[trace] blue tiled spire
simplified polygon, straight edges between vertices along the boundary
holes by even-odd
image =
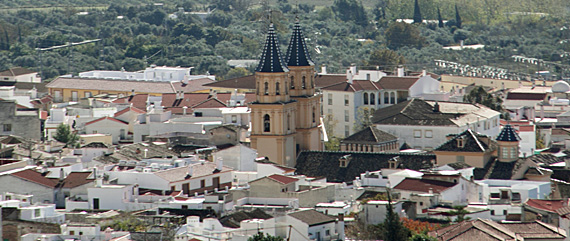
[[[519,136],[509,123],[506,125],[505,125],[500,133],[496,139],[498,141],[517,142],[521,140],[520,136]]]
[[[273,24],[270,24],[269,30],[267,35],[265,44],[261,59],[257,68],[256,67],[256,72],[287,72],[288,68],[284,64],[282,59],[280,50],[279,45]]]
[[[303,35],[300,24],[297,18],[288,48],[286,58],[287,66],[314,66],[314,62],[310,58],[305,41],[304,35]]]

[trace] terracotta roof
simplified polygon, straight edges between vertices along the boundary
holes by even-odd
[[[246,76],[224,80],[206,84],[203,85],[206,87],[230,88],[233,89],[242,89],[255,90],[256,88],[255,75],[250,75]]]
[[[315,78],[315,85],[317,88],[321,88],[329,86],[340,83],[341,82],[345,82],[348,80],[347,79],[346,75],[331,75],[325,74],[327,75],[322,75],[318,74]]]
[[[309,225],[309,227],[328,223],[337,221],[336,220],[336,219],[332,217],[311,209],[308,210],[300,211],[292,213],[287,214],[287,215],[299,220]]]
[[[354,80],[353,83],[355,89],[358,90],[378,90],[383,88],[379,86],[378,87],[377,83],[373,82],[369,80]]]
[[[37,73],[37,71],[33,71],[25,68],[19,67],[16,67],[0,72],[0,76],[17,76],[26,74]]]
[[[186,92],[192,92],[209,89],[209,88],[201,86],[207,83],[213,82],[213,80],[206,78],[190,80],[185,84],[181,82],[146,81],[123,80],[111,79],[83,78],[58,77],[46,85],[49,88],[59,88],[66,89],[70,88],[86,90],[112,91],[125,92],[129,93],[133,90],[139,93],[157,93],[161,94],[166,93],[176,93],[176,91],[182,90]]]
[[[491,220],[480,219],[466,221],[446,227],[428,233],[429,236],[435,237],[439,240],[469,241],[474,240],[516,240],[516,233]]]
[[[347,82],[338,82],[338,83],[330,85],[331,86],[323,87],[322,90],[341,91],[343,91],[354,92],[358,90],[351,84]]]
[[[427,193],[431,190],[435,193],[440,193],[458,184],[449,182],[436,180],[422,179],[406,178],[397,185],[393,189],[412,191],[422,192]]]
[[[362,173],[369,171],[376,171],[385,168],[389,168],[389,161],[395,158],[400,160],[398,168],[403,168],[415,170],[432,168],[432,162],[436,159],[435,155],[431,154],[399,153],[376,153],[337,151],[302,151],[297,158],[296,167],[296,174],[314,177],[326,177],[328,182],[351,182]],[[349,159],[348,163],[346,167],[340,167],[339,160],[344,157]]]
[[[93,124],[100,121],[107,120],[113,121],[116,122],[127,125],[128,123],[118,119],[111,117],[103,117],[98,119],[85,123],[86,126],[89,125]]]
[[[538,209],[550,212],[555,212],[559,209],[563,207],[568,207],[568,201],[567,199],[561,200],[552,200],[532,199],[528,199],[525,203],[525,205]]]
[[[444,143],[435,149],[435,151],[440,151],[463,152],[485,152],[496,149],[496,142],[492,141],[491,146],[486,143],[483,138],[487,139],[491,139],[490,137],[486,137],[478,133],[476,133],[469,129],[468,129],[463,132],[457,135]],[[462,146],[457,143],[461,140]]]
[[[407,76],[403,77],[393,76],[384,76],[378,81],[378,85],[383,89],[396,90],[409,90],[410,87],[417,82],[417,80],[421,77],[413,76],[414,77]]]
[[[133,96],[129,96],[121,98],[115,99],[112,103],[120,104],[124,104],[128,103],[133,105],[133,107],[143,110],[146,109],[147,105],[147,101],[149,96],[148,94],[136,94]]]
[[[223,108],[228,106],[221,101],[216,98],[211,98],[197,104],[191,107],[194,108]]]
[[[269,219],[274,217],[266,213],[260,209],[256,209],[250,212],[246,211],[241,211],[235,212],[229,215],[227,215],[219,219],[220,223],[225,227],[234,228],[240,228],[240,222],[244,220],[257,219]]]
[[[131,106],[115,113],[114,116],[115,117],[117,117],[130,111],[131,111],[142,114],[146,113],[146,112],[138,108]]]
[[[341,142],[346,143],[381,143],[393,141],[398,141],[398,137],[395,136],[386,132],[382,131],[375,127],[371,126],[360,131],[342,140]]]
[[[563,240],[566,238],[566,233],[559,228],[537,220],[533,222],[508,222],[500,223],[500,225],[517,234],[517,236],[525,238],[524,240],[536,239],[553,238]]]
[[[298,181],[298,179],[297,178],[293,178],[286,176],[277,174],[273,174],[273,175],[266,177],[268,178],[278,182],[282,184],[289,184]]]
[[[183,167],[173,168],[166,170],[162,171],[154,172],[155,175],[167,181],[172,182],[184,181],[189,171],[188,165]],[[217,164],[210,162],[203,162],[205,163],[192,164],[192,171],[191,178],[196,178],[208,176],[213,174],[216,170]],[[227,172],[232,170],[232,169],[224,165],[221,172]]]
[[[93,178],[87,178],[93,173],[91,172],[72,172],[67,175],[68,176],[64,179],[62,188],[73,188],[87,184],[91,183],[95,181]]]
[[[506,99],[509,100],[535,100],[539,101],[540,100],[544,100],[547,94],[545,93],[514,93],[510,92],[509,94],[508,92]]]
[[[58,183],[58,179],[51,179],[46,177],[40,173],[36,171],[29,169],[27,169],[22,171],[13,173],[11,175],[18,177],[22,179],[42,185],[48,187],[53,188]]]
[[[28,82],[24,82],[4,81],[0,81],[0,86],[14,86],[16,90],[30,90],[34,88],[36,88],[37,92],[40,93],[47,93],[48,91],[46,87],[46,83]]]

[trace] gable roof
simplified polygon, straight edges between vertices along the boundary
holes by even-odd
[[[545,211],[549,212],[556,213],[558,209],[565,207],[568,207],[568,199],[560,200],[552,200],[532,199],[528,199],[524,204],[531,207]]]
[[[435,151],[441,151],[462,152],[486,152],[493,149],[486,143],[480,138],[485,136],[478,133],[476,133],[469,129],[468,129],[463,132],[457,135],[453,138],[447,141],[435,149]],[[458,146],[458,139],[462,139],[463,146]],[[492,146],[495,147],[494,143]],[[489,137],[486,138],[490,139]]]
[[[409,88],[415,84],[420,77],[416,76],[405,76],[401,77],[397,76],[384,76],[378,81],[378,85],[383,89],[396,90],[409,90]]]
[[[422,192],[427,193],[431,190],[435,193],[440,193],[458,184],[444,181],[425,179],[406,178],[393,188],[393,189],[412,191]]]
[[[64,180],[61,187],[66,188],[73,188],[87,184],[91,183],[95,181],[93,178],[88,178],[91,176],[92,172],[70,172]]]
[[[57,183],[57,179],[51,179],[46,177],[40,173],[31,169],[27,169],[25,170],[13,173],[10,175],[18,177],[22,179],[42,185],[47,187],[54,188]]]
[[[107,120],[116,122],[121,124],[128,125],[128,123],[124,121],[111,117],[106,116],[89,122],[85,123],[85,126],[90,125],[96,123],[100,121]]]
[[[305,38],[302,31],[298,18],[295,23],[293,31],[287,51],[286,58],[286,62],[288,66],[314,66],[314,62],[311,59],[305,42]]]
[[[121,116],[121,115],[126,113],[130,111],[136,112],[137,113],[142,114],[146,113],[146,112],[138,108],[131,106],[129,106],[129,107],[115,113],[114,116],[115,117]]]
[[[296,167],[296,174],[314,177],[326,177],[328,182],[351,182],[362,173],[369,171],[376,171],[385,168],[389,168],[389,161],[395,158],[399,158],[399,168],[417,170],[431,168],[432,162],[436,157],[432,154],[400,153],[374,153],[339,151],[302,151],[297,158]],[[346,156],[350,159],[346,167],[340,167],[339,159]]]
[[[510,124],[506,124],[508,125],[505,125],[496,139],[497,141],[516,142],[520,141],[521,139],[520,137],[512,127]]]
[[[228,106],[216,98],[210,98],[206,100],[191,107],[194,108],[221,108],[226,107]]]
[[[136,95],[132,95],[116,99],[111,102],[114,103],[119,104],[123,103],[127,103],[132,104],[133,107],[143,110],[145,110],[147,106],[147,103],[149,95],[147,94],[134,94]]]
[[[497,241],[505,240],[517,240],[515,232],[508,229],[500,224],[493,221],[478,218],[478,219],[470,221],[466,221],[446,227],[433,231],[429,232],[428,235],[437,238],[437,240],[453,240],[458,241],[481,240],[499,240]]]
[[[204,84],[205,87],[214,87],[225,88],[240,89],[244,89],[255,90],[256,86],[255,75],[249,75],[247,76],[246,76],[235,78],[224,80],[218,81],[211,83]]]
[[[371,126],[364,129],[342,140],[341,142],[360,143],[381,143],[393,141],[397,141],[398,137],[388,133],[380,130],[375,127]]]
[[[282,184],[289,184],[298,181],[298,179],[278,174],[274,174],[267,177],[268,178],[272,180],[276,181]]]
[[[287,214],[287,215],[299,220],[309,225],[309,227],[328,223],[337,221],[336,220],[336,219],[312,209],[301,211],[300,211],[292,213]]]
[[[266,213],[260,209],[257,208],[252,211],[248,212],[249,211],[238,211],[231,214],[225,216],[219,219],[221,224],[225,227],[234,228],[240,228],[240,222],[244,220],[257,219],[265,219],[263,220],[269,219],[274,217]]]
[[[207,90],[208,88],[203,86],[204,84],[213,82],[214,81],[208,78],[204,78],[189,80],[186,84],[178,81],[171,82],[163,81],[141,81],[131,80],[109,79],[88,78],[70,77],[58,77],[45,86],[49,88],[56,88],[69,89],[69,88],[85,90],[92,90],[107,91],[131,93],[132,90],[138,93],[156,93],[160,94],[167,93],[176,93],[176,91],[182,90],[186,92],[193,92],[201,90]]]
[[[161,171],[154,172],[155,175],[169,182],[176,182],[185,180],[189,170],[189,166],[182,166],[184,167],[173,168]],[[214,163],[206,161],[206,162],[199,163],[195,164],[191,164],[192,170],[191,178],[195,178],[208,176],[216,172],[217,165]],[[220,172],[224,172],[231,171],[232,169],[224,165],[220,171]]]
[[[462,115],[455,113],[451,113],[433,112],[434,107],[424,100],[414,98],[410,100],[403,102],[377,110],[374,114],[372,119],[373,123],[378,124],[405,125],[424,125],[447,126],[456,126],[456,124],[450,120]]]
[[[37,71],[33,71],[22,67],[14,67],[0,72],[0,76],[17,76],[26,74],[37,73]]]
[[[267,34],[265,43],[261,58],[258,67],[256,68],[256,72],[267,72],[271,73],[286,72],[290,71],[285,65],[282,59],[280,50],[279,45],[273,24],[271,23]]]

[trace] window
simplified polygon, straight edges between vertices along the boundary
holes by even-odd
[[[71,230],[73,231],[69,231],[69,235],[75,235],[75,231]]]
[[[194,112],[194,116],[197,117],[202,117],[203,115],[203,113],[201,112]]]
[[[423,206],[423,202],[420,202],[419,205],[422,206]]]
[[[328,105],[332,105],[333,103],[333,99],[332,94],[329,93],[328,96]]]
[[[517,152],[517,148],[515,147],[511,147],[510,158],[517,158],[518,153]]]
[[[432,130],[426,130],[425,133],[425,137],[428,138],[432,138],[433,137],[433,133]]]
[[[12,125],[10,124],[3,124],[3,131],[6,132],[11,132],[12,130]]]
[[[54,97],[56,101],[60,101],[62,97],[61,95],[61,91],[57,90],[55,90],[54,93]]]
[[[270,117],[267,113],[264,117],[264,132],[270,132]]]
[[[490,211],[491,215],[495,216],[493,215],[495,215],[495,211],[493,210]]]
[[[315,123],[316,121],[316,114],[315,111],[316,113],[316,108],[314,107],[313,106],[312,117],[312,122]]]
[[[264,93],[265,95],[269,95],[269,90],[268,87],[269,89],[268,82],[265,82],[264,85]]]
[[[344,95],[344,105],[347,106],[349,105],[349,95]]]
[[[349,115],[349,111],[347,110],[345,110],[344,113],[345,122],[349,122],[350,116]]]
[[[72,94],[71,101],[77,101],[78,99],[78,92],[76,91],[72,91]]]
[[[306,89],[306,77],[304,76],[302,76],[302,86],[300,86],[304,89]]]
[[[363,96],[364,105],[368,105],[369,104],[368,93],[364,93]]]
[[[171,186],[171,187],[170,191],[173,192],[175,191],[175,186]]]
[[[520,193],[512,193],[512,197],[511,200],[514,201],[519,201],[519,202],[521,201],[521,197]]]
[[[422,131],[420,130],[414,130],[414,137],[417,138],[421,138],[422,136]]]
[[[292,75],[290,79],[291,83],[290,89],[291,87],[291,89],[295,89],[294,82],[294,78]]]
[[[348,137],[350,133],[349,130],[349,126],[347,125],[345,125],[345,136]]]
[[[188,205],[181,205],[181,209],[186,210],[188,209]]]
[[[237,123],[237,115],[232,115],[231,118],[231,122],[233,123]]]
[[[325,232],[326,237],[327,236],[330,236],[330,230],[327,229]]]
[[[278,81],[276,84],[276,95],[280,95],[280,84]]]
[[[34,212],[34,217],[39,217],[41,215],[41,211],[38,207],[38,209],[35,209]]]
[[[375,105],[375,95],[376,94],[372,93],[370,95],[370,103],[371,105]]]
[[[502,158],[507,158],[509,157],[508,148],[509,147],[502,147],[501,150],[501,154]]]
[[[290,115],[288,112],[287,117],[287,130],[290,130],[290,118],[291,120]]]
[[[491,196],[490,194],[491,199],[500,199],[500,193],[491,193]]]
[[[390,104],[395,104],[395,93],[393,92],[391,93],[390,94]]]
[[[205,186],[205,178],[204,180],[200,180],[200,188],[205,188],[206,184]]]
[[[84,96],[85,98],[89,98],[92,97],[92,93],[87,91],[88,92],[84,92]]]
[[[465,143],[464,144],[464,140],[462,138],[458,138],[457,141],[457,147],[459,148],[463,148]]]
[[[285,83],[285,94],[288,95],[288,90],[287,86],[288,86],[286,81]]]
[[[508,211],[507,210],[503,210],[503,215],[508,215]]]
[[[384,104],[389,104],[389,93],[385,92],[384,95]]]

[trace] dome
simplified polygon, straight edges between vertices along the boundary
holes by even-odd
[[[564,93],[570,91],[570,85],[566,82],[561,80],[561,81],[556,82],[552,87],[552,92],[557,93]]]

